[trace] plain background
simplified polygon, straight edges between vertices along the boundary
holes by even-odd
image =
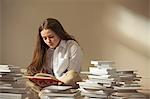
[[[83,71],[88,70],[88,67],[91,66],[90,61],[93,60],[100,60],[115,61],[115,67],[119,69],[133,69],[138,71],[139,75],[146,79],[150,78],[150,30],[150,16],[149,18],[150,10],[150,5],[149,0],[0,0],[0,64],[11,64],[19,66],[24,67],[24,68],[30,64],[32,57],[38,31],[39,24],[46,18],[50,17],[58,19],[62,24],[67,32],[75,36],[84,52],[84,58],[82,68]],[[145,86],[149,86],[149,83],[144,82]]]

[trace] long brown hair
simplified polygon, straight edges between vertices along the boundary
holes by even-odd
[[[39,32],[37,36],[37,40],[35,49],[33,54],[33,58],[31,63],[27,68],[27,73],[30,75],[34,75],[39,72],[40,72],[43,67],[42,68],[44,61],[45,63],[46,52],[49,47],[43,40],[41,36],[41,31],[44,29],[50,29],[56,33],[56,35],[60,37],[63,40],[73,40],[77,42],[73,37],[66,32],[62,26],[59,21],[53,18],[49,18],[45,20],[44,20],[42,24],[41,24],[39,28]]]

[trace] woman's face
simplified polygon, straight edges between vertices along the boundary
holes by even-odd
[[[44,42],[51,48],[55,49],[58,45],[60,41],[61,40],[59,36],[57,36],[55,32],[50,29],[44,29],[41,31],[41,35],[42,37]]]

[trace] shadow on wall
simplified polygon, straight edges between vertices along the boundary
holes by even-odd
[[[127,9],[128,9],[133,12],[139,15],[144,17],[149,18],[149,12],[148,14],[149,8],[149,0],[116,0],[116,4],[117,2],[118,4],[119,5],[126,8]],[[142,7],[139,7],[140,6]]]
[[[115,0],[116,2],[110,5],[104,13],[103,11],[104,18],[103,16],[102,20],[98,20],[98,22],[103,24],[106,31],[105,32],[107,37],[109,37],[113,39],[119,43],[126,46],[127,47],[134,50],[135,51],[146,57],[150,58],[150,45],[148,42],[149,37],[148,36],[148,19],[149,21],[148,12],[148,0],[144,0],[146,1],[144,2],[140,0],[136,0],[139,2],[135,5],[133,4],[137,1],[133,0],[129,2],[121,0]],[[144,5],[147,4],[147,6]],[[139,7],[140,6],[142,7]]]

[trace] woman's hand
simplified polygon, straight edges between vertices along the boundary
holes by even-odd
[[[58,79],[61,81],[66,85],[70,85],[74,86],[78,85],[76,83],[83,80],[81,78],[79,74],[79,73],[73,70],[71,70],[67,72],[61,77]]]

